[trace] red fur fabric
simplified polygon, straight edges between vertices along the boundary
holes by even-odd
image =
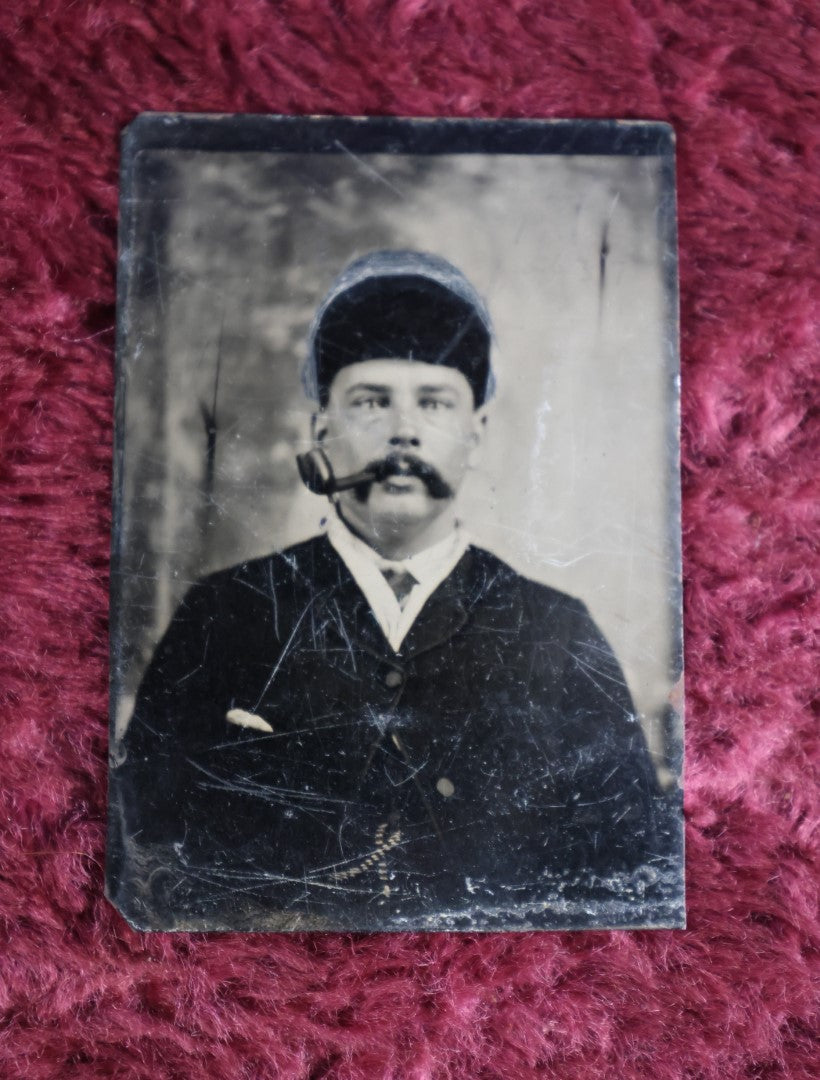
[[[807,1078],[816,1073],[810,964],[817,940],[812,769],[817,760],[809,709],[817,564],[816,383],[820,9],[808,0],[578,0],[562,5],[533,0],[7,0],[0,10],[0,346],[2,441],[0,824],[0,1076],[30,1080],[105,1077],[163,1080],[514,1078]],[[474,935],[144,935],[130,930],[102,896],[107,727],[107,606],[118,132],[145,109],[422,115],[637,117],[669,120],[678,128],[682,316],[688,735],[688,876],[690,929],[684,932]]]

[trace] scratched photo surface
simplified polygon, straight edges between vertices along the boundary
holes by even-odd
[[[481,153],[430,153],[360,151],[337,139],[323,152],[294,150],[273,140],[240,151],[219,149],[221,121],[210,120],[202,149],[133,144],[123,186],[112,619],[112,715],[108,895],[132,925],[152,929],[477,930],[683,926],[681,647],[677,431],[677,330],[671,150],[621,154],[602,126],[598,153]],[[308,490],[296,462],[308,453],[333,476],[325,493]]]

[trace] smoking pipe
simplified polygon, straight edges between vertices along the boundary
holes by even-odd
[[[381,470],[373,466],[357,473],[339,477],[335,476],[330,462],[323,450],[316,448],[305,453],[297,455],[296,459],[300,477],[309,490],[320,495],[329,495],[354,488],[365,483],[371,483],[383,478]]]

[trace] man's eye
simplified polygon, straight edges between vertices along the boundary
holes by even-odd
[[[389,404],[388,399],[381,396],[373,395],[354,399],[353,403],[354,407],[367,411],[374,411],[378,409],[386,408]]]
[[[452,408],[452,404],[447,400],[432,397],[421,399],[420,404],[421,408],[426,410],[433,411]]]

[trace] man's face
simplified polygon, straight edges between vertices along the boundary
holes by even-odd
[[[375,359],[344,366],[331,385],[327,408],[314,421],[315,442],[325,451],[337,476],[355,473],[387,458],[395,463],[396,474],[339,495],[340,506],[347,521],[371,542],[379,537],[418,536],[428,531],[441,518],[452,520],[452,503],[479,444],[484,412],[475,409],[471,387],[462,373],[452,368],[410,360]],[[414,463],[421,463],[428,480],[414,473]]]

